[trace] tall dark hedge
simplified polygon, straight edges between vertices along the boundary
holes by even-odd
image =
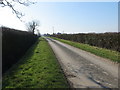
[[[118,51],[120,52],[119,44],[120,45],[119,43],[120,39],[120,33],[114,32],[116,33],[92,33],[84,34],[86,33],[74,34],[61,34],[57,35],[59,34],[55,34],[52,36],[59,38],[67,40],[69,40],[81,43],[88,44],[93,46],[102,47],[100,48],[105,48],[113,50]]]
[[[35,35],[34,35],[31,33],[25,31],[21,31],[17,30],[4,27],[2,27],[2,72],[4,73],[6,71],[21,58],[30,47],[34,44],[38,37]]]

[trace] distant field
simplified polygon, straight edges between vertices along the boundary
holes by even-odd
[[[112,60],[112,61],[120,63],[120,59],[118,57],[120,54],[119,52],[107,49],[97,47],[88,45],[89,44],[84,44],[71,41],[57,38],[53,37],[49,37],[54,39],[57,40],[58,40],[62,42],[70,45],[81,49],[92,53],[98,56],[100,56],[104,58],[106,58]]]
[[[38,42],[31,48],[29,50],[23,58],[8,72],[4,75],[3,80],[3,89],[6,88],[67,88],[69,87],[65,77],[64,76],[62,72],[55,56],[52,50],[45,39],[41,38],[40,38]]]

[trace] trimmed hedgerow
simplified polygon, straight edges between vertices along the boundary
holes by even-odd
[[[0,27],[2,28],[2,72],[4,73],[6,71],[21,58],[25,53],[36,41],[38,37],[35,35],[34,35],[31,33],[25,31],[21,31],[17,30],[4,27]]]
[[[97,46],[97,47],[109,49],[113,50],[118,51],[120,52],[119,44],[120,34],[120,33],[114,32],[116,33],[92,33],[84,34],[86,33],[74,34],[57,34],[51,35],[58,38],[72,41],[81,43],[88,44],[93,46]]]

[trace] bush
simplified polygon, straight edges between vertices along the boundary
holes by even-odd
[[[116,33],[98,33],[100,34],[96,33],[92,33],[84,34],[86,33],[74,34],[61,34],[57,35],[57,34],[52,35],[52,36],[62,39],[69,40],[81,43],[88,44],[93,46],[102,47],[100,48],[105,48],[113,50],[118,51],[120,52],[119,43],[120,33],[114,32]]]
[[[2,69],[3,73],[6,71],[21,58],[25,53],[31,46],[32,45],[34,44],[38,37],[37,36],[25,31],[21,31],[17,30],[4,27],[2,27]]]

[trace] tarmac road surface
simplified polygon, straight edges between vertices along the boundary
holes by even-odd
[[[64,72],[67,79],[70,83],[70,85],[74,88],[118,88],[118,64],[116,64],[112,62],[111,61],[100,57],[92,54],[88,52],[82,50],[69,45],[63,43],[56,40],[50,38],[46,38],[46,39],[50,45],[54,52]]]

